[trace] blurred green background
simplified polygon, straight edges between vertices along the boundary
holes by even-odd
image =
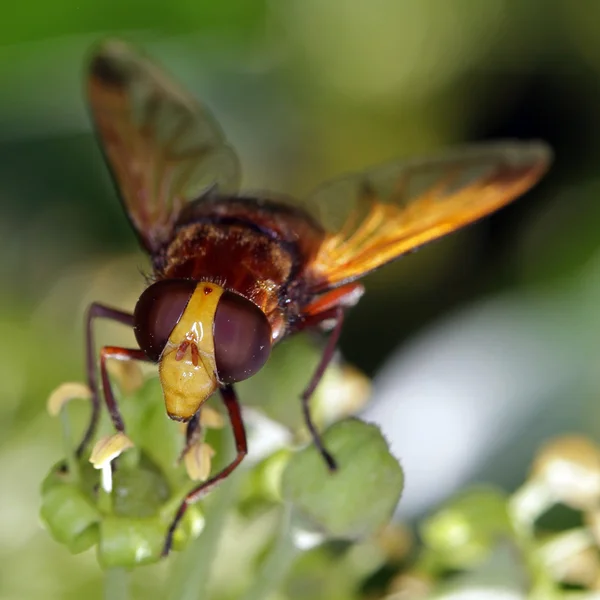
[[[506,420],[473,421],[466,454],[485,454],[487,462],[466,468],[457,457],[455,481],[494,480],[510,487],[522,479],[539,438],[568,429],[600,434],[600,322],[600,176],[600,4],[505,0],[394,1],[305,0],[224,2],[202,0],[81,2],[24,0],[3,6],[0,23],[0,230],[2,238],[0,308],[0,599],[101,597],[99,573],[92,553],[72,558],[40,529],[38,484],[52,463],[62,455],[59,426],[44,413],[47,395],[59,382],[83,379],[82,313],[92,299],[131,309],[144,282],[137,272],[147,266],[121,210],[90,128],[82,93],[85,56],[91,44],[108,35],[118,35],[143,46],[210,107],[243,160],[245,189],[305,194],[324,179],[395,157],[425,154],[460,143],[510,137],[545,139],[557,155],[551,173],[528,196],[488,219],[368,277],[367,294],[349,316],[341,345],[345,358],[373,376],[385,365],[386,379],[376,380],[373,412],[385,421],[387,407],[406,398],[388,391],[403,388],[393,377],[427,364],[429,348],[444,348],[434,355],[448,369],[482,376],[477,405],[484,406],[505,394],[522,400]],[[427,436],[427,423],[436,421],[435,403],[445,398],[424,382],[424,396],[413,386],[409,407],[423,415],[424,441],[430,456],[440,452]],[[411,450],[416,462],[405,464],[408,495],[412,476],[442,482],[443,477],[420,463],[418,438]],[[458,363],[452,340],[469,327],[473,354]],[[507,335],[500,352],[482,366],[489,343],[500,328]],[[519,375],[494,367],[518,347]],[[129,339],[118,327],[105,326],[99,340],[117,343]],[[453,487],[440,484],[437,496],[425,500],[413,495],[413,505],[424,509]],[[512,344],[510,324],[534,343]],[[528,438],[529,426],[541,426],[535,438]],[[491,452],[485,440],[500,436]],[[379,388],[385,397],[376,411]]]

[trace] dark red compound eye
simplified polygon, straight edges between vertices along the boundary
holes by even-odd
[[[227,291],[222,294],[216,309],[213,334],[215,349],[215,358],[219,380],[224,383],[233,383],[247,379],[256,373],[266,362],[271,352],[272,334],[269,322],[265,314],[253,303],[240,295]]]
[[[181,318],[196,288],[196,282],[191,280],[174,280],[159,281],[149,286],[141,295],[134,310],[134,333],[140,347],[151,360],[158,361],[162,352],[166,345],[173,330]]]

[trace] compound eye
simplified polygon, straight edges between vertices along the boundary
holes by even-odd
[[[224,292],[219,300],[215,315],[213,335],[214,339],[216,365],[219,379],[224,383],[233,383],[247,379],[256,373],[265,363],[270,355],[272,339],[271,327],[265,314],[253,303],[240,295],[230,292]]]
[[[177,280],[162,280],[151,285],[141,294],[134,311],[134,333],[140,347],[151,360],[158,361],[166,345],[173,330],[181,318],[196,288],[196,282],[191,280]]]

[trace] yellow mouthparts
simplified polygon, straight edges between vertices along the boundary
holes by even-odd
[[[205,400],[209,398],[218,387],[213,334],[214,317],[219,300],[224,290],[218,285],[203,282],[198,284],[180,320],[173,330],[160,360],[159,371],[167,412],[170,418],[180,421],[188,421],[198,410]]]

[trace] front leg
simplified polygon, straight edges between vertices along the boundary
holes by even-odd
[[[221,388],[221,392],[222,398],[228,413],[233,430],[237,453],[235,459],[221,471],[189,492],[181,504],[169,528],[165,541],[162,554],[163,556],[167,556],[172,546],[174,533],[177,527],[184,515],[189,505],[195,503],[228,476],[242,461],[247,453],[247,445],[246,434],[242,418],[240,406],[235,392],[231,384]]]
[[[187,423],[185,435],[185,445],[178,458],[178,463],[184,460],[185,456],[193,445],[194,446],[203,435],[203,428],[200,420],[202,408],[200,408],[191,418]]]
[[[118,432],[125,433],[125,426],[119,408],[113,393],[107,366],[107,359],[151,361],[141,349],[131,349],[119,347],[102,347],[100,354],[100,367],[104,399],[112,421],[115,428]]]
[[[89,308],[86,317],[86,366],[88,383],[91,393],[91,413],[88,425],[81,441],[77,449],[77,456],[81,457],[87,448],[96,431],[100,414],[100,399],[97,372],[97,359],[93,324],[96,319],[100,318],[109,319],[123,324],[133,328],[133,314],[115,309],[99,303],[92,303]]]

